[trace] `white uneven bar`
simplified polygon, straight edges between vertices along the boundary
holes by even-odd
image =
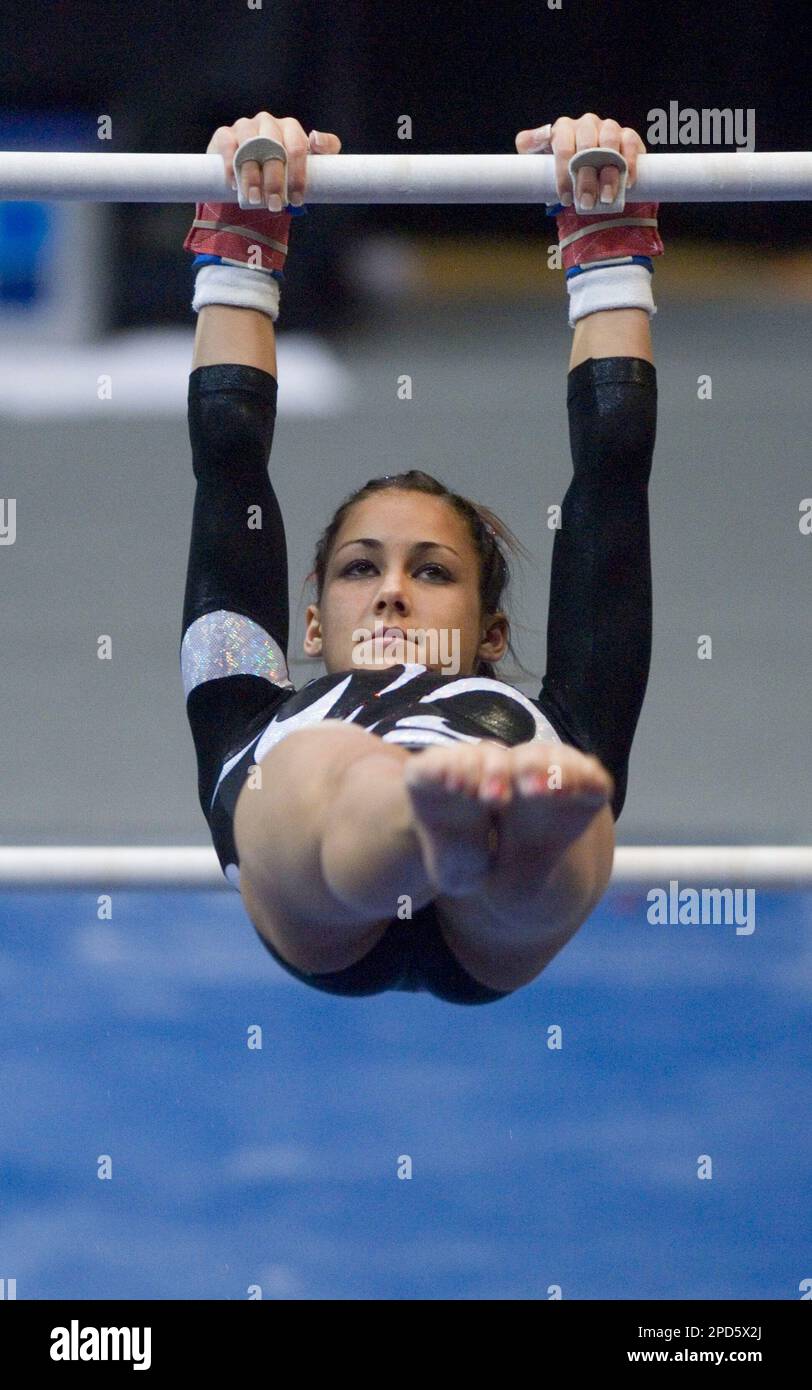
[[[212,847],[59,847],[37,846],[0,848],[0,889],[66,887],[106,891],[113,887],[151,886],[230,889]],[[666,885],[674,877],[686,886],[702,883],[717,886],[812,887],[812,846],[682,846],[619,847],[616,852],[611,885]]]
[[[554,156],[506,154],[425,154],[307,156],[307,204],[429,204],[542,203],[555,201]],[[186,203],[200,201],[237,202],[218,154],[16,152],[0,152],[0,200]],[[629,196],[631,201],[702,202],[812,200],[812,152],[735,152],[648,153],[639,157],[637,182]]]

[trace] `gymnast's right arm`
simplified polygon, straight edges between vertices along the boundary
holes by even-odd
[[[207,816],[224,759],[249,741],[250,726],[260,717],[270,717],[291,686],[286,661],[289,625],[287,548],[282,514],[267,472],[276,419],[277,379],[262,367],[235,360],[194,366],[188,382],[188,422],[196,485],[182,622],[181,667],[189,720],[197,754],[199,796]],[[217,335],[211,321],[226,312],[249,320],[265,317],[252,310],[210,305],[200,311],[209,321],[205,331],[212,345]],[[247,341],[266,330],[246,321]],[[233,353],[233,329],[227,325],[224,338]]]
[[[183,248],[196,254],[193,308],[199,315],[188,395],[188,421],[196,486],[183,616],[181,664],[188,717],[196,745],[200,804],[208,820],[225,759],[242,751],[293,689],[286,664],[289,628],[287,548],[282,514],[267,472],[276,419],[277,383],[275,329],[291,219],[303,209],[308,150],[337,154],[342,144],[336,135],[306,135],[298,121],[262,113],[216,129],[207,151],[222,156],[226,182],[236,188],[234,160],[244,141],[263,136],[284,148],[285,162],[257,148],[264,162],[246,160],[237,172],[249,210],[233,203],[199,203]]]

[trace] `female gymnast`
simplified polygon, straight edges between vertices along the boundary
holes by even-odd
[[[651,577],[647,491],[655,439],[657,394],[650,333],[652,257],[662,252],[654,204],[629,204],[620,217],[575,214],[567,162],[576,150],[601,145],[625,154],[631,188],[644,144],[636,131],[590,113],[516,135],[517,157],[554,152],[559,203],[554,206],[574,337],[566,389],[573,472],[554,539],[545,674],[537,701],[495,677],[495,668],[510,646],[508,617],[500,607],[509,575],[502,547],[513,536],[494,514],[417,470],[373,478],[343,502],[318,541],[303,649],[328,672],[295,690],[288,673],[288,569],[284,524],[268,472],[277,404],[276,322],[291,218],[304,212],[306,155],[339,156],[338,136],[305,131],[297,120],[261,113],[216,130],[207,149],[221,154],[235,190],[233,156],[243,140],[262,135],[282,144],[287,158],[244,163],[239,174],[257,209],[199,203],[184,248],[196,253],[193,309],[198,315],[187,411],[196,487],[183,617],[181,670],[198,765],[198,793],[221,865],[268,951],[295,978],[328,993],[361,996],[392,990],[422,990],[459,1005],[494,1002],[533,980],[586,920],[611,879],[615,824],[625,800],[629,754],[648,679],[651,643]],[[615,195],[618,171],[609,166],[577,174],[597,209]]]

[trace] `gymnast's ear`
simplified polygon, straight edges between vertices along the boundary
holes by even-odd
[[[304,654],[309,657],[322,657],[322,638],[321,623],[318,605],[311,604],[307,608],[305,618],[306,630],[303,645]]]
[[[505,613],[500,610],[494,614],[486,615],[484,622],[484,627],[478,653],[479,659],[487,661],[494,665],[502,659],[508,649],[510,632],[509,627],[509,622]]]

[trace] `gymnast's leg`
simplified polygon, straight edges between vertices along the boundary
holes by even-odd
[[[236,806],[235,827],[244,901],[257,930],[297,969],[317,973],[337,971],[357,962],[374,947],[407,894],[413,911],[435,898],[446,942],[462,966],[479,982],[496,990],[512,990],[532,980],[582,924],[609,882],[614,844],[613,820],[606,801],[612,781],[597,760],[565,745],[522,745],[510,749],[491,741],[412,754],[355,728],[330,723],[292,733],[262,761],[262,787],[245,786]],[[501,775],[510,785],[524,773],[544,774],[552,756],[564,767],[566,790],[563,798],[544,795],[503,807],[513,818],[494,866],[490,861],[492,805],[483,804],[479,794],[492,775]],[[443,783],[448,772],[458,775],[462,784],[449,792]]]
[[[258,932],[296,969],[318,974],[340,971],[357,962],[373,948],[397,912],[400,895],[408,894],[413,912],[435,896],[412,823],[411,807],[403,786],[402,769],[412,754],[356,727],[327,720],[322,725],[289,733],[262,761],[256,786],[248,779],[235,808],[234,835],[240,862],[240,883],[244,904]]]
[[[565,744],[525,743],[508,749],[487,739],[478,745],[427,750],[406,769],[405,779],[413,804],[416,824],[438,891],[435,908],[447,946],[470,976],[494,990],[511,991],[534,980],[586,920],[609,884],[614,854],[614,820],[610,803],[614,780],[598,759]],[[480,863],[468,884],[458,870],[458,846],[462,840],[480,853]]]

